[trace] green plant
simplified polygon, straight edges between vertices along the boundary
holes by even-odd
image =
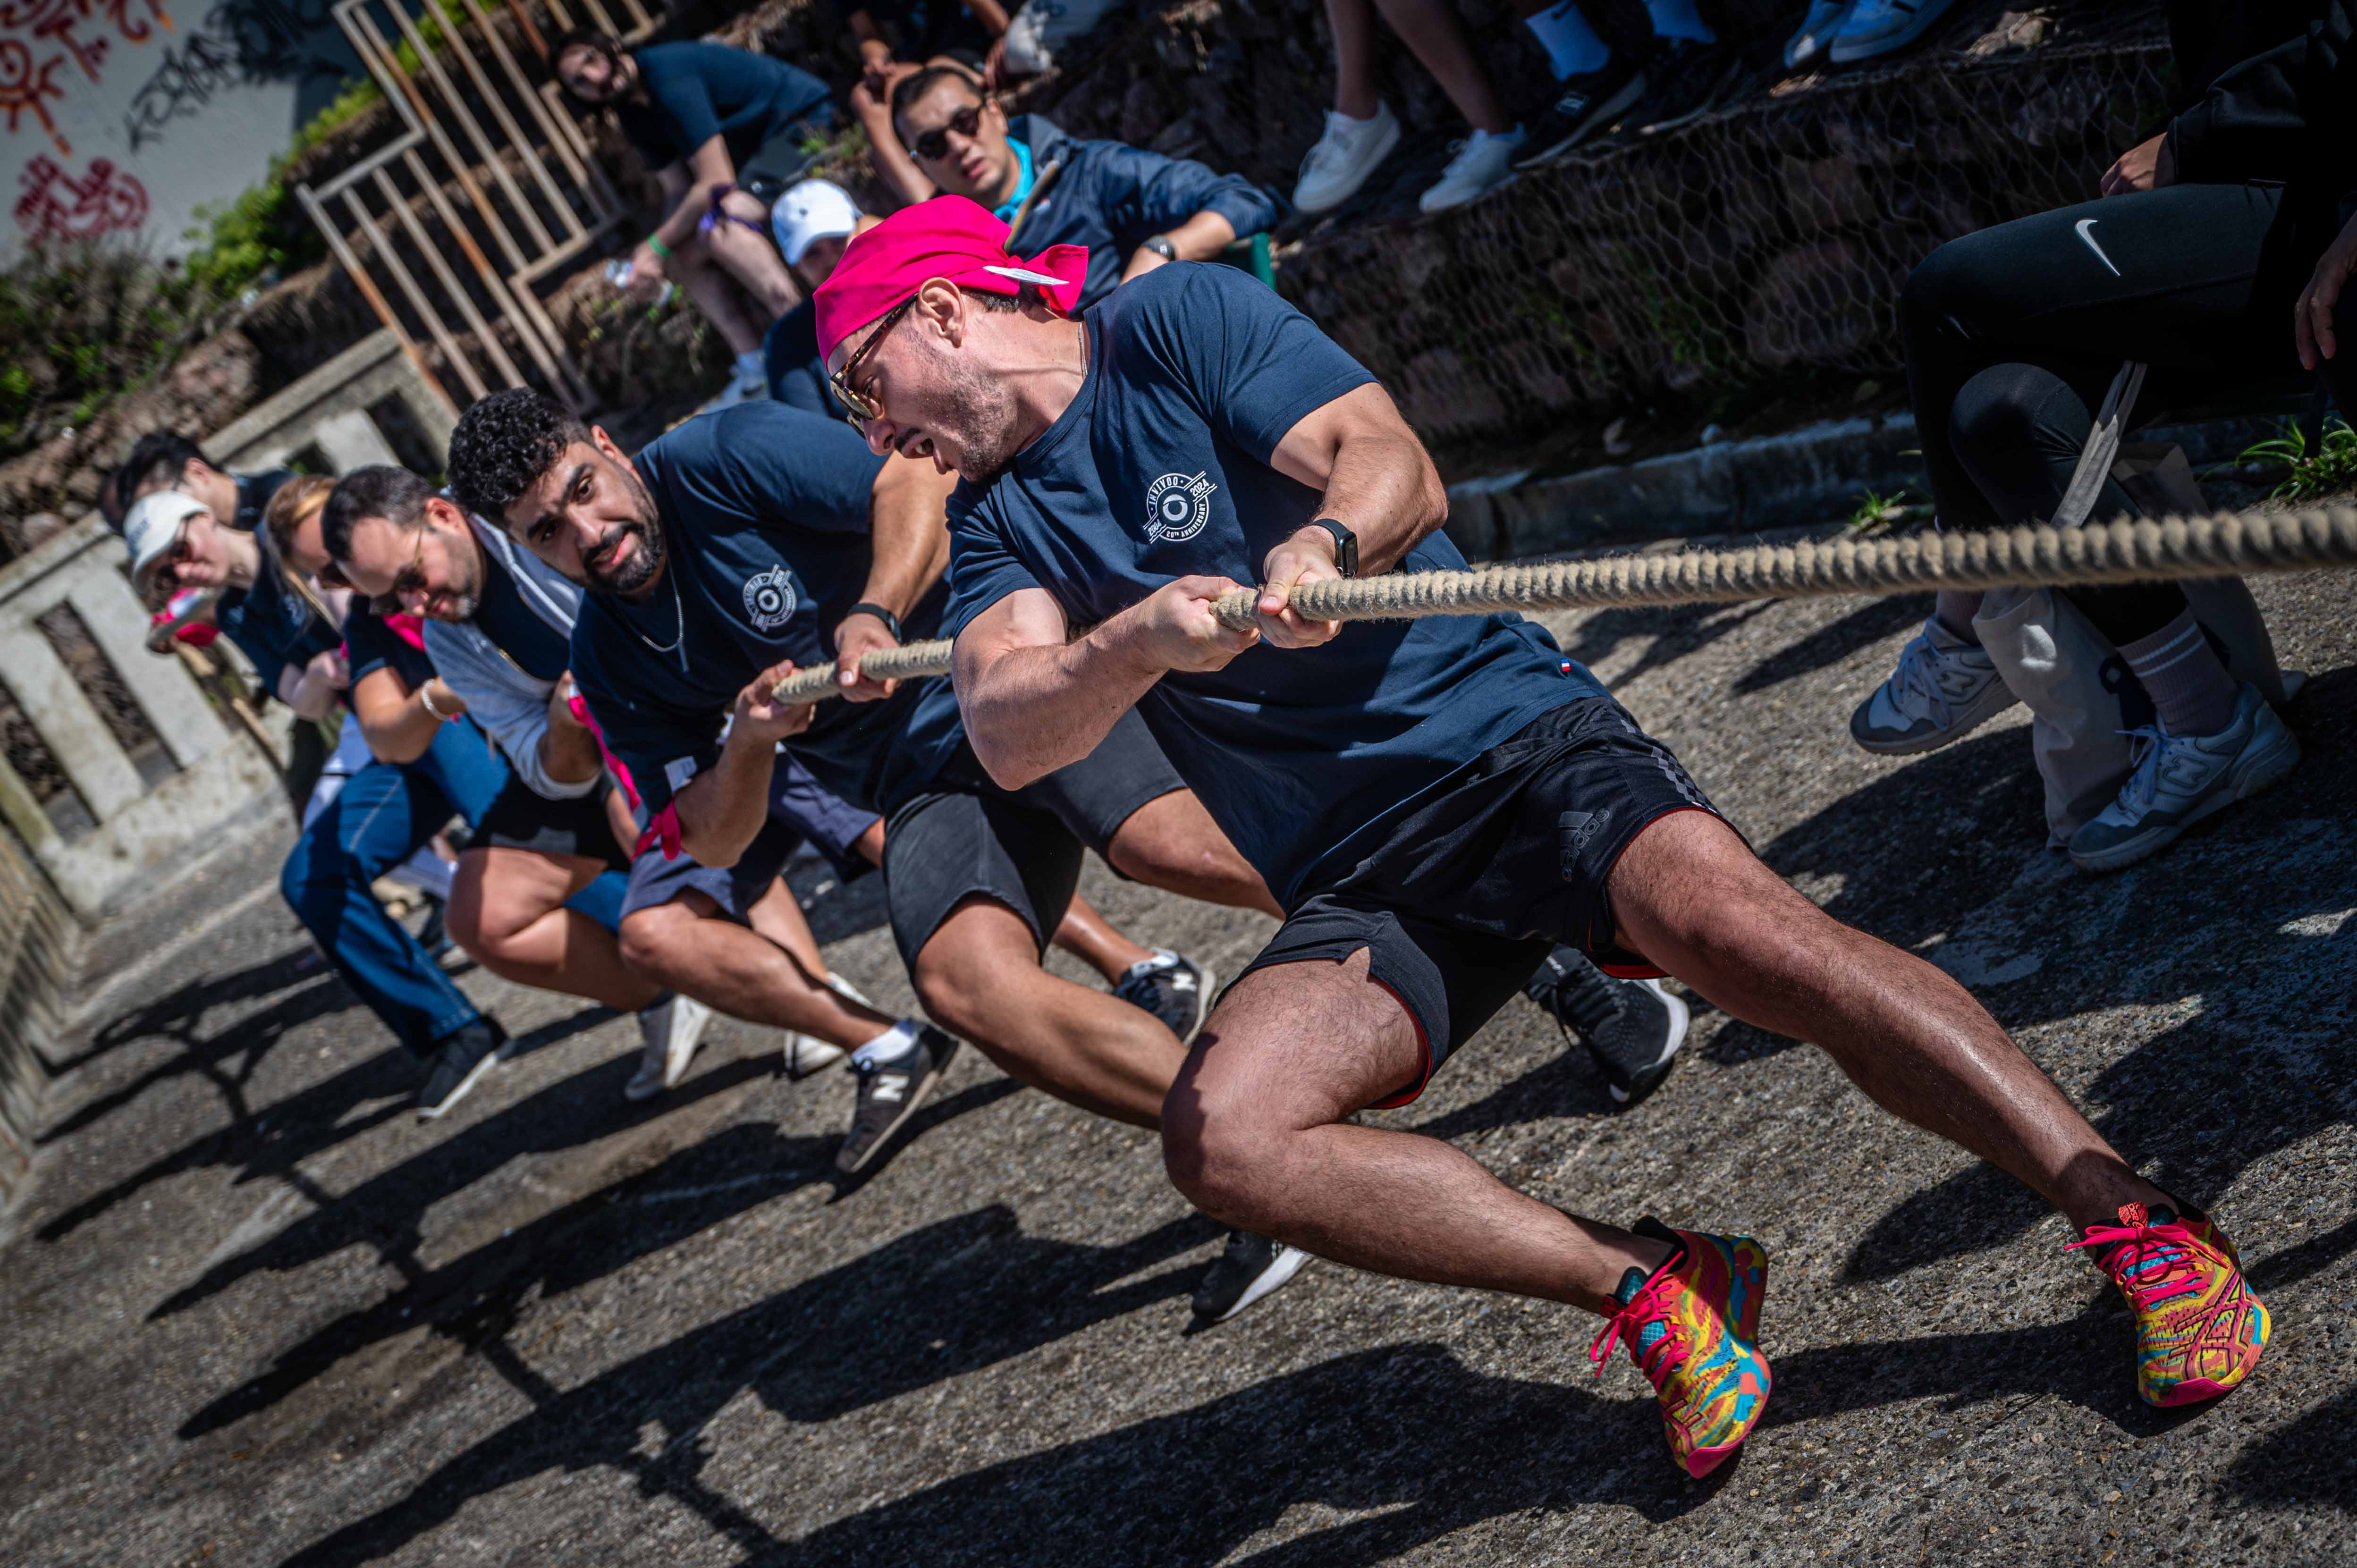
[[[1853,510],[1846,525],[1851,532],[1864,532],[1901,521],[1921,508],[1921,504],[1914,499],[1910,491],[1903,487],[1887,497],[1870,489],[1865,493]]]
[[[0,453],[11,455],[42,442],[64,427],[82,425],[113,397],[149,382],[199,336],[219,299],[209,282],[163,266],[121,241],[102,239],[35,245],[0,275]]]
[[[2337,416],[2323,429],[2316,452],[2309,453],[2304,433],[2296,423],[2285,422],[2276,436],[2253,444],[2237,456],[2235,467],[2286,467],[2288,475],[2270,492],[2270,499],[2308,499],[2357,489],[2357,432]]]

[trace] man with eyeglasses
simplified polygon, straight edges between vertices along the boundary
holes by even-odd
[[[1736,1018],[1818,1046],[1879,1106],[1978,1155],[2053,1203],[2126,1295],[2136,1321],[2138,1390],[2155,1405],[2219,1397],[2256,1367],[2270,1325],[2222,1232],[2129,1167],[1961,985],[1922,960],[1840,924],[1760,864],[1674,758],[1538,627],[1510,614],[1317,623],[1292,607],[1297,586],[1394,571],[1461,571],[1437,472],[1382,386],[1295,308],[1230,268],[1165,268],[1076,315],[1080,277],[1070,254],[1016,258],[1004,225],[968,203],[939,200],[898,213],[855,241],[817,299],[820,340],[877,450],[923,456],[965,480],[952,502],[954,686],[976,756],[1002,788],[1019,789],[1142,713],[1177,767],[1287,906],[1285,925],[1223,994],[1167,1102],[1163,1151],[1178,1188],[1206,1211],[1368,1270],[1565,1302],[1603,1317],[1592,1358],[1621,1343],[1652,1384],[1673,1460],[1695,1477],[1729,1459],[1766,1409],[1771,1371],[1758,1345],[1768,1251],[1751,1237],[1585,1219],[1510,1187],[1443,1141],[1352,1120],[1362,1107],[1410,1101],[1509,997],[1551,941],[1575,941],[1608,968],[1676,974]],[[1727,1203],[1725,1165],[1674,1199],[1689,1212]],[[1235,629],[1213,607],[1235,591],[1252,593],[1253,625]]]
[[[788,1076],[802,1078],[843,1059],[847,1050],[893,1025],[826,970],[791,888],[773,872],[757,884],[686,861],[667,863],[658,848],[632,855],[639,830],[620,797],[635,781],[618,779],[571,682],[569,642],[583,591],[406,469],[370,467],[344,477],[323,517],[323,540],[348,581],[424,617],[429,678],[356,675],[355,697],[382,755],[417,755],[436,741],[454,713],[466,713],[496,737],[515,775],[485,814],[461,865],[453,902],[453,930],[471,953],[490,935],[489,965],[513,979],[640,1011],[645,1053],[625,1097],[645,1099],[680,1082],[695,1048],[706,1006],[780,1030]],[[785,847],[810,841],[847,881],[867,869],[858,847],[876,820],[833,797],[799,768],[780,767],[774,810],[790,823]],[[653,993],[662,987],[681,998],[676,1006]]]
[[[845,799],[885,816],[884,868],[893,937],[928,1015],[974,1043],[1012,1076],[1096,1113],[1149,1125],[1214,981],[1191,965],[1191,1004],[1176,1032],[1150,1010],[1048,972],[1040,956],[1075,890],[1084,845],[1139,880],[1233,906],[1268,909],[1265,893],[1138,728],[1119,733],[1056,778],[1021,793],[1000,790],[979,775],[944,680],[871,681],[860,670],[869,653],[933,633],[944,598],[946,479],[925,463],[875,456],[845,424],[764,402],[695,418],[630,456],[539,392],[518,389],[478,402],[460,420],[448,457],[453,495],[588,592],[571,642],[574,673],[611,747],[631,768],[665,844],[711,867],[764,864],[777,742]],[[957,1045],[938,1028],[899,1026],[858,1047],[859,1103],[837,1167],[861,1171],[938,1082]],[[1289,1277],[1300,1256],[1264,1246],[1215,1305],[1223,1316]],[[833,657],[845,699],[803,706],[774,700],[778,681]]]
[[[1214,260],[1237,237],[1270,228],[1278,218],[1275,199],[1240,177],[1219,175],[1202,164],[1101,139],[1075,140],[1040,114],[1008,117],[994,98],[985,96],[972,77],[953,67],[936,65],[905,78],[893,91],[893,121],[918,166],[941,191],[972,199],[1011,225],[1027,252],[1062,243],[1082,246],[1089,253],[1081,305],[1092,306],[1122,282],[1170,262]]]

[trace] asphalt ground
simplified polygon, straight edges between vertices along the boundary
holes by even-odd
[[[721,1023],[690,1079],[664,1101],[625,1104],[636,1038],[629,1020],[468,976],[529,1047],[442,1123],[412,1119],[416,1071],[307,950],[274,886],[277,828],[99,938],[88,1009],[62,1055],[38,1178],[0,1262],[0,1531],[8,1561],[48,1564],[405,1563],[1155,1564],[2351,1562],[2357,1502],[2357,1146],[2350,1066],[2357,949],[2357,832],[2352,832],[2357,632],[2345,575],[2261,582],[2285,662],[2315,677],[2288,715],[2308,753],[2295,775],[2138,870],[2091,880],[2045,848],[2023,715],[1915,760],[1863,756],[1844,727],[1926,608],[1921,599],[1592,612],[1555,628],[1680,756],[1775,867],[1834,912],[1962,976],[2142,1171],[2221,1215],[2276,1317],[2275,1346],[2251,1382],[2216,1407],[2167,1415],[2136,1401],[2126,1310],[2050,1213],[1991,1170],[1880,1113],[1816,1054],[1702,1007],[1680,1069],[1649,1103],[1617,1116],[1580,1054],[1519,998],[1412,1105],[1380,1119],[1454,1141],[1504,1178],[1575,1210],[1756,1234],[1774,1253],[1762,1333],[1776,1394],[1741,1459],[1697,1484],[1666,1458],[1650,1391],[1624,1358],[1589,1377],[1591,1319],[1557,1305],[1408,1283],[1320,1264],[1231,1325],[1189,1335],[1186,1298],[1218,1238],[1164,1183],[1154,1141],[1017,1088],[972,1051],[872,1179],[839,1189],[829,1159],[850,1105],[846,1074],[790,1084],[764,1032]],[[1234,972],[1268,925],[1120,884],[1092,865],[1086,889],[1129,931]],[[908,1003],[873,885],[805,888],[832,962],[880,1001]]]

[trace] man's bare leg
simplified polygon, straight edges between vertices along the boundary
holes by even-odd
[[[739,283],[773,320],[797,306],[802,295],[770,236],[768,207],[748,192],[738,188],[722,199],[723,210],[744,222],[720,221],[700,237],[713,261]]]
[[[1282,918],[1282,913],[1258,873],[1242,856],[1191,789],[1179,789],[1157,797],[1132,813],[1115,832],[1106,856],[1118,871],[1138,882],[1222,906],[1255,909]]]
[[[918,954],[911,972],[918,996],[935,1023],[977,1046],[1010,1076],[1092,1112],[1147,1128],[1157,1126],[1164,1097],[1183,1056],[1175,1036],[1150,1015],[1114,997],[1050,974],[1040,967],[1031,930],[1018,916],[995,900],[971,896],[959,903]]]
[[[1738,1019],[1819,1046],[1877,1104],[1986,1158],[2047,1198],[2077,1227],[2112,1222],[2124,1203],[2157,1206],[2172,1201],[2133,1171],[1963,987],[1937,967],[1831,918],[1763,865],[1727,825],[1702,811],[1683,811],[1656,820],[1631,842],[1609,884],[1621,940]]]
[[[726,343],[733,356],[759,350],[768,324],[754,322],[740,300],[730,274],[722,269],[698,236],[679,248],[667,264],[668,274],[677,283]]]
[[[587,916],[562,906],[608,868],[601,860],[508,847],[472,847],[459,857],[447,915],[447,928],[454,941],[491,972],[519,983],[589,999],[623,1012],[636,1012],[653,1004],[662,988],[625,966],[616,937]]]
[[[823,965],[807,965],[770,938],[726,918],[710,897],[691,888],[663,905],[633,912],[622,922],[621,949],[625,961],[652,980],[743,1021],[798,1031],[849,1050],[891,1029],[896,1020],[850,1000],[823,983]]]
[[[1052,939],[1054,945],[1097,970],[1109,984],[1117,983],[1133,965],[1151,960],[1155,954],[1125,936],[1085,899],[1075,894]]]
[[[1415,1026],[1392,993],[1370,980],[1364,949],[1340,964],[1317,961],[1270,966],[1239,980],[1214,1012],[1164,1104],[1165,1164],[1181,1193],[1213,1218],[1357,1267],[1427,1281],[1512,1292],[1603,1310],[1627,1268],[1650,1272],[1669,1255],[1663,1244],[1564,1212],[1513,1190],[1449,1144],[1418,1133],[1348,1123],[1346,1116],[1417,1079],[1425,1067]]]

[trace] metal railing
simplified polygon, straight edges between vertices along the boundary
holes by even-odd
[[[416,366],[436,387],[428,346],[463,389],[460,403],[529,380],[508,339],[554,395],[584,411],[593,396],[537,292],[542,282],[596,246],[627,214],[550,75],[545,34],[521,0],[505,0],[501,11],[538,69],[530,72],[480,0],[341,0],[332,14],[404,127],[392,143],[323,182],[298,186],[296,194],[350,276]],[[576,0],[587,21],[631,42],[651,34],[660,20],[638,0],[619,0],[619,21],[599,0]],[[559,29],[576,25],[563,0],[542,0]]]

